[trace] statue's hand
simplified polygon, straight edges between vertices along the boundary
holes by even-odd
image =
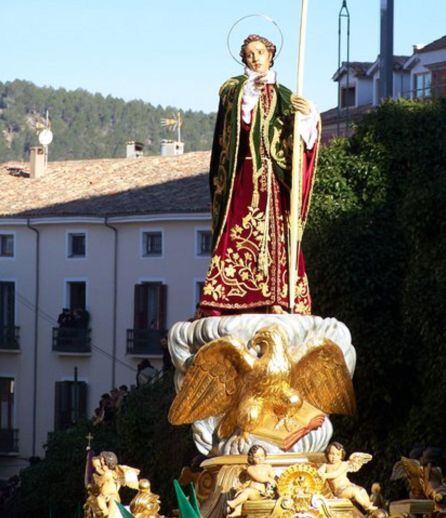
[[[292,94],[290,100],[294,111],[297,111],[304,115],[309,115],[311,111],[311,106],[308,100],[295,94]]]
[[[267,72],[263,72],[263,73],[258,74],[254,81],[255,88],[260,91],[264,88],[267,83]]]

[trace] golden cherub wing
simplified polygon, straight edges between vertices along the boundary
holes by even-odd
[[[129,487],[133,489],[139,489],[139,483],[138,478],[140,470],[129,466],[123,465],[119,465],[115,468],[118,475],[120,485],[123,486]]]
[[[213,416],[224,414],[230,407],[237,390],[240,377],[251,369],[256,359],[248,353],[244,344],[238,339],[231,337],[224,337],[215,340],[202,347],[196,354],[192,364],[188,369],[185,375],[182,386],[175,398],[170,409],[168,418],[170,422],[175,425],[190,423]]]
[[[348,464],[349,466],[348,471],[351,472],[356,472],[360,470],[362,466],[371,461],[373,457],[370,454],[361,452],[355,452],[350,455],[350,456],[348,460]]]
[[[303,399],[327,414],[355,414],[356,404],[352,381],[341,349],[329,339],[325,339],[323,344],[312,349],[298,362],[293,366],[292,375],[292,385],[300,394]]]

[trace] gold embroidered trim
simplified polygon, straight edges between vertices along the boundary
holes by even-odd
[[[218,237],[217,237],[214,249],[216,249],[218,245],[222,235],[225,226],[230,205],[232,198],[233,188],[238,159],[238,155],[240,136],[240,129],[241,123],[240,119],[241,115],[241,105],[243,94],[243,86],[240,88],[239,96],[237,102],[237,128],[236,145],[234,163],[232,173],[231,184],[230,189],[228,195],[227,203],[225,213]],[[247,76],[242,84],[242,86],[247,80]]]

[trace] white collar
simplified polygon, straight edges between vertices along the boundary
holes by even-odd
[[[243,88],[242,107],[242,118],[248,125],[251,121],[251,112],[260,98],[261,90],[256,87],[255,81],[261,74],[260,74],[252,70],[245,66],[245,74],[249,77]],[[270,68],[266,75],[266,84],[276,84],[276,72]]]
[[[245,69],[245,73],[248,77],[248,82],[254,82],[256,78],[263,74],[256,72],[252,70],[248,67],[246,65]],[[275,84],[277,79],[276,77],[276,73],[273,69],[269,69],[266,75],[266,83],[269,84]]]

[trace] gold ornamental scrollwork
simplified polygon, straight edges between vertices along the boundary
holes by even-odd
[[[323,494],[324,490],[324,483],[322,479],[319,475],[315,466],[306,462],[305,464],[297,464],[290,467],[282,473],[277,482],[277,488],[279,496],[273,515],[276,518],[286,518],[294,516],[297,513],[304,513],[316,517],[321,515],[318,510],[312,508],[312,501],[313,497]]]

